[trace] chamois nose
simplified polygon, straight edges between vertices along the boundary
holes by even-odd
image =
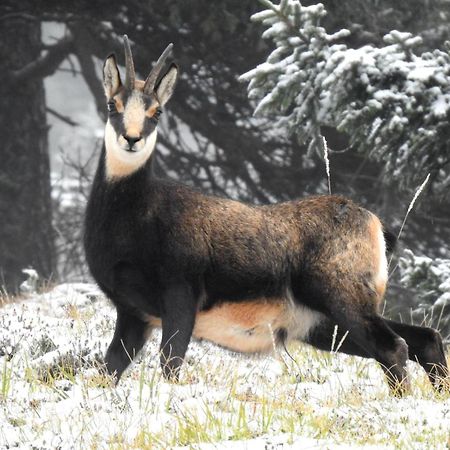
[[[141,136],[133,137],[127,135],[123,135],[124,139],[128,142],[130,148],[132,148],[136,142],[140,141],[141,140]]]

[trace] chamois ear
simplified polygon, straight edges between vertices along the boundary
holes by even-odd
[[[105,94],[107,99],[111,99],[117,92],[122,85],[119,72],[114,54],[110,54],[106,59],[103,67],[103,83]]]
[[[178,67],[176,64],[172,63],[167,71],[160,80],[157,85],[155,91],[157,98],[161,106],[165,105],[171,97],[173,93],[178,76]]]

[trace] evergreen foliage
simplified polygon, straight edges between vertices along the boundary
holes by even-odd
[[[282,0],[278,6],[268,0],[262,0],[267,9],[253,15],[252,19],[265,27],[263,38],[272,40],[275,47],[265,62],[241,76],[241,80],[249,81],[248,96],[256,101],[255,115],[278,115],[278,125],[296,135],[301,143],[309,143],[309,150],[321,150],[321,127],[330,126],[348,134],[352,147],[373,159],[384,162],[384,178],[400,183],[404,187],[414,186],[427,172],[431,173],[431,184],[436,194],[448,195],[450,183],[449,167],[450,163],[450,129],[448,122],[450,107],[450,56],[440,49],[418,55],[415,50],[422,42],[421,38],[405,32],[392,31],[384,37],[385,46],[378,48],[370,44],[354,49],[338,42],[350,34],[345,28],[329,35],[320,23],[326,12],[322,4],[303,6],[296,0]]]
[[[415,307],[413,315],[416,322],[425,319],[425,321],[440,329],[446,339],[450,341],[450,260],[438,258],[434,259],[423,256],[416,256],[411,250],[405,249],[404,256],[400,258],[399,265],[401,273],[401,282],[407,287],[412,289],[416,292],[415,301]]]

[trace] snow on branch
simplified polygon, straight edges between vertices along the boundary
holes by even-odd
[[[378,48],[368,44],[355,50],[338,41],[349,35],[349,31],[344,29],[329,35],[320,23],[326,12],[322,4],[304,6],[297,0],[284,0],[279,4],[263,0],[266,9],[253,15],[252,20],[260,23],[264,26],[263,38],[273,42],[273,50],[262,64],[242,75],[240,79],[248,82],[248,96],[256,102],[255,115],[277,115],[279,127],[284,127],[289,133],[296,134],[301,143],[310,145],[310,149],[320,150],[320,146],[313,145],[320,133],[320,126],[330,126],[348,134],[352,147],[385,164],[385,176],[409,187],[414,186],[427,173],[431,173],[430,183],[436,192],[449,193],[450,179],[450,57],[445,51],[437,50],[417,55],[416,50],[422,39],[406,32],[392,31],[384,37],[385,46]]]

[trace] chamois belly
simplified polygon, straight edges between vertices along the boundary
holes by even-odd
[[[221,303],[206,311],[201,311],[197,313],[193,334],[195,338],[207,340],[234,351],[246,353],[267,352],[272,350],[277,343],[280,331],[288,339],[296,339],[303,340],[320,320],[320,314],[306,307],[290,305],[285,299],[261,299],[242,302],[227,302]],[[152,326],[161,327],[161,319],[150,316],[149,321]]]

